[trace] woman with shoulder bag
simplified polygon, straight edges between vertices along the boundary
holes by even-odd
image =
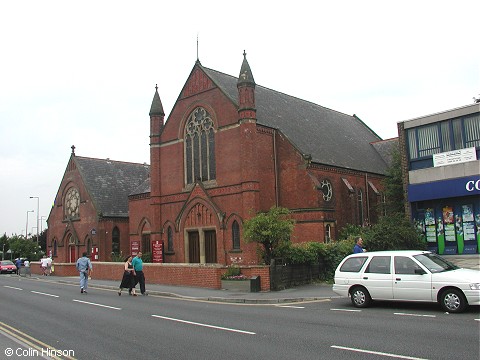
[[[124,288],[128,288],[129,290],[129,294],[135,296],[137,296],[135,292],[135,272],[132,263],[132,256],[130,255],[126,257],[124,267],[124,271],[121,283],[119,288],[118,295],[121,296],[122,290]]]

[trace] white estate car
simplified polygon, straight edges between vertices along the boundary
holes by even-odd
[[[460,268],[452,264],[436,254],[426,251],[404,250],[400,251],[390,251],[368,252],[349,255],[336,268],[333,291],[341,296],[350,297],[353,305],[360,308],[369,306],[372,300],[384,300],[430,302],[438,302],[445,311],[454,313],[463,311],[469,305],[480,305],[480,271]]]

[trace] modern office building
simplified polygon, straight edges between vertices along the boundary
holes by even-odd
[[[428,244],[429,249],[440,254],[477,254],[480,246],[480,102],[466,106],[408,120],[398,123],[399,143],[402,159],[402,168],[404,176],[404,189],[407,195],[405,207],[407,212],[422,231]]]

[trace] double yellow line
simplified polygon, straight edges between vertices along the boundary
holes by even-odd
[[[61,353],[63,351],[57,349],[34,338],[23,332],[0,321],[0,334],[4,334],[8,337],[11,337],[25,347],[29,347],[34,350],[38,351],[38,354],[42,354],[42,349],[44,353],[47,348],[50,353],[55,354]],[[73,357],[69,356],[58,356],[55,355],[47,357],[56,360],[77,360]],[[15,358],[13,353],[11,358]],[[3,349],[4,352],[8,349]]]

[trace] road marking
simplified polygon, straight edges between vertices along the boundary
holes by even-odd
[[[421,317],[427,317],[436,318],[436,315],[417,314],[409,313],[394,313],[394,315],[406,316]]]
[[[343,309],[333,308],[329,310],[333,311],[337,311],[352,312],[360,312],[363,310],[353,309]]]
[[[205,327],[222,330],[240,333],[251,335],[255,335],[257,333],[247,331],[229,328],[217,326],[206,324],[198,323],[184,320],[167,317],[156,315],[152,315],[150,316],[171,321],[178,322],[193,325]]]
[[[424,358],[413,357],[395,354],[381,352],[365,350],[361,349],[352,348],[340,346],[333,345],[330,347],[338,349],[351,351],[356,352],[365,353],[383,356],[397,358],[401,359],[418,360],[428,360]]]
[[[56,297],[58,298],[60,296],[51,294],[40,292],[34,291],[30,291],[33,293],[43,295],[45,296]]]
[[[277,307],[286,308],[304,309],[306,307],[301,306],[297,306],[281,305],[277,305]]]
[[[24,289],[15,287],[4,285],[5,288],[8,288],[22,291]]]
[[[74,299],[71,301],[87,304],[101,307],[108,308],[116,310],[121,310],[121,308],[109,306],[108,305],[104,305],[96,303],[95,303],[79,300]]]

